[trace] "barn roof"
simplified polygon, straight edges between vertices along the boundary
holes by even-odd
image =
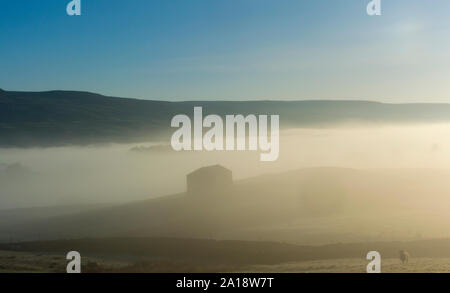
[[[218,164],[216,165],[208,166],[200,168],[188,174],[187,176],[195,175],[199,174],[199,175],[207,173],[227,172],[227,173],[232,171]]]

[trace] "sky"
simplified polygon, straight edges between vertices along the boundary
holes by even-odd
[[[182,100],[248,100],[361,99],[396,103],[413,102],[450,102],[450,0],[382,0],[382,16],[370,16],[365,13],[368,0],[132,0],[82,0],[82,16],[69,16],[65,13],[68,0],[0,0],[0,88],[7,90],[41,91],[50,90],[83,90],[115,96],[175,101]]]

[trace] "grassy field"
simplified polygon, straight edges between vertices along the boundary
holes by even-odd
[[[24,252],[0,251],[0,273],[64,273],[66,270],[66,266],[68,262],[65,258],[65,255],[51,254],[47,254]],[[127,266],[129,263],[108,260],[108,261],[102,259],[96,258],[82,257],[82,267],[88,269],[86,270],[96,272],[102,270],[99,268],[107,267],[110,269],[118,269]]]
[[[185,262],[178,262],[154,259],[128,260],[118,260],[107,257],[82,257],[82,273],[179,273],[226,272],[231,272],[248,269],[246,267],[240,266],[222,265],[200,264],[196,264]],[[0,273],[65,273],[67,262],[64,255],[54,254],[46,254],[26,252],[0,251]]]
[[[242,272],[256,272],[279,273],[365,273],[368,261],[361,259],[337,259],[333,260],[323,260],[287,263],[276,265],[264,265],[252,266]],[[382,259],[382,273],[450,273],[450,258],[412,258],[408,264],[401,264],[400,260],[395,258]]]
[[[277,264],[278,265],[230,266],[211,266],[150,260],[138,262],[126,261],[118,261],[109,259],[88,257],[83,257],[82,266],[82,271],[88,273],[94,273],[103,272],[112,273],[116,272],[137,273],[168,272],[245,272],[290,273],[365,273],[366,269],[367,261],[363,259],[354,258],[297,262]],[[21,252],[0,251],[0,273],[61,273],[65,272],[67,262],[64,255]],[[394,258],[382,259],[382,272],[387,273],[450,273],[450,258],[412,258],[408,264],[401,264],[399,259]]]

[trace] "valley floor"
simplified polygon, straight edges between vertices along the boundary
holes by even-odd
[[[285,263],[274,265],[261,265],[237,267],[223,266],[206,266],[194,265],[156,261],[147,261],[135,263],[130,262],[91,257],[83,259],[83,272],[103,272],[111,273],[118,272],[137,272],[141,273],[164,272],[216,272],[273,273],[365,273],[367,261],[363,259],[352,258]],[[0,251],[0,273],[64,273],[67,262],[64,255],[23,252]],[[382,259],[382,272],[387,273],[450,273],[450,258],[412,258],[408,264],[401,264],[399,259],[394,258]]]
[[[252,266],[243,272],[251,273],[255,272],[272,273],[365,273],[368,261],[361,259],[334,259],[332,260],[323,260],[287,263],[276,265],[264,265]],[[382,259],[382,273],[450,273],[450,258],[411,258],[408,264],[402,264],[399,259],[396,258]]]

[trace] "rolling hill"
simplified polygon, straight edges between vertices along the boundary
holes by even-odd
[[[352,123],[417,123],[450,121],[450,104],[390,104],[360,101],[208,101],[169,102],[110,97],[87,92],[65,91],[31,92],[8,91],[0,90],[0,146],[7,147],[53,146],[66,145],[82,145],[96,143],[153,141],[168,140],[167,133],[170,129],[170,119],[177,114],[186,114],[192,116],[193,106],[203,106],[204,115],[215,113],[219,115],[234,114],[280,114],[280,127],[285,128],[309,126],[314,127]]]
[[[141,201],[68,212],[55,211],[46,213],[53,216],[43,217],[29,210],[26,221],[9,221],[6,227],[0,226],[0,241],[16,241],[90,237],[172,237],[283,241],[292,243],[313,244],[382,240],[386,241],[438,237],[445,237],[450,231],[441,225],[449,220],[447,207],[450,203],[447,192],[450,187],[450,174],[446,172],[435,172],[430,181],[423,181],[423,173],[432,174],[428,171],[404,171],[363,170],[339,168],[307,168],[283,173],[260,176],[235,182],[232,189],[226,195],[213,191],[200,197],[193,197],[183,193]],[[7,211],[1,211],[0,219],[9,215]],[[439,209],[430,203],[439,202]],[[438,192],[435,186],[441,186]]]

